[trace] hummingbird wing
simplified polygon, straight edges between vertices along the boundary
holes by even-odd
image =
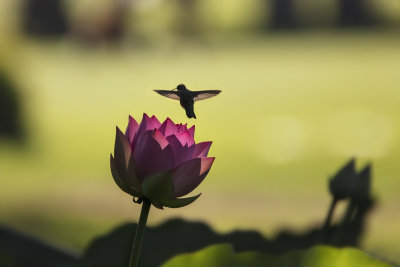
[[[192,93],[194,97],[194,101],[197,101],[207,99],[213,97],[217,95],[222,91],[218,90],[204,90],[202,91],[192,91]]]
[[[169,98],[176,100],[180,100],[180,98],[178,94],[176,93],[178,92],[167,90],[154,90],[154,91],[163,96]]]

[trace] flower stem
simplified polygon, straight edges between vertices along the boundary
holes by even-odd
[[[325,222],[323,227],[323,231],[326,232],[329,227],[330,226],[333,214],[336,204],[338,201],[338,199],[334,197],[332,200]]]
[[[139,262],[140,252],[142,244],[145,228],[149,212],[151,205],[150,201],[145,198],[144,197],[143,201],[140,217],[136,232],[133,246],[130,261],[129,267],[137,267]]]
[[[327,242],[328,232],[330,227],[333,214],[335,207],[338,201],[339,200],[335,197],[333,197],[325,222],[321,230],[321,234],[319,240],[319,242],[323,243]]]
[[[349,225],[357,208],[357,204],[355,200],[353,199],[351,199],[349,205],[348,205],[346,213],[342,221],[334,240],[334,245],[339,246],[344,244],[345,243],[344,236],[347,230],[348,232],[349,230]]]

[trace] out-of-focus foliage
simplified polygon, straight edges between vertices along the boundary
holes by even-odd
[[[22,6],[22,28],[25,33],[29,35],[48,36],[60,36],[66,34],[68,30],[68,24],[66,16],[66,12],[61,0],[24,0]]]
[[[311,227],[302,233],[297,233],[288,229],[279,230],[274,238],[268,238],[255,231],[236,231],[226,234],[219,234],[203,223],[178,220],[171,220],[157,227],[148,227],[142,251],[141,261],[144,266],[157,266],[176,254],[192,252],[212,244],[225,243],[230,243],[236,252],[247,251],[256,251],[270,253],[280,253],[302,249],[306,249],[319,244],[338,246],[359,246],[361,238],[364,234],[367,216],[374,203],[369,194],[360,199],[357,194],[352,194],[349,206],[342,216],[342,222],[331,224],[332,213],[338,200],[334,197],[333,203],[323,226]],[[130,245],[133,241],[134,232],[137,227],[137,224],[126,224],[115,229],[107,235],[95,239],[86,250],[82,261],[87,265],[94,266],[122,266],[128,264],[129,252]],[[365,170],[369,170],[369,166],[360,172],[361,177],[352,177],[349,173],[355,173],[355,160],[353,159],[335,174],[334,179],[349,180],[351,191],[355,193],[364,188],[363,183],[353,184],[353,179],[365,179]],[[368,198],[369,202],[363,203]],[[371,178],[368,171],[369,180]],[[122,248],[117,250],[113,248]]]
[[[23,135],[22,116],[22,105],[18,90],[15,84],[6,73],[0,67],[0,137],[6,137],[15,140],[21,139]]]
[[[77,266],[78,262],[78,257],[46,243],[31,236],[29,236],[7,228],[0,225],[0,266],[5,267],[22,267],[29,266],[48,267],[61,266],[68,267]]]
[[[30,36],[66,36],[90,45],[124,40],[139,41],[146,41],[153,38],[167,39],[173,36],[181,41],[190,39],[198,41],[211,34],[242,33],[256,32],[261,29],[265,32],[285,30],[319,28],[349,27],[356,28],[388,27],[399,26],[400,5],[394,0],[369,1],[365,0],[330,0],[326,1],[308,0],[261,0],[237,1],[223,0],[219,1],[179,0],[170,1],[154,0],[117,0],[101,1],[23,0],[19,1],[21,15],[19,20],[20,28]]]
[[[191,254],[178,255],[161,266],[166,267],[184,267],[188,266],[195,267],[201,267],[205,266],[214,267],[245,267],[249,266],[256,267],[268,266],[281,267],[339,267],[388,267],[392,266],[359,250],[351,248],[343,248],[339,249],[326,246],[317,246],[307,250],[290,252],[279,255],[268,254],[253,252],[235,253],[231,245],[215,245]]]

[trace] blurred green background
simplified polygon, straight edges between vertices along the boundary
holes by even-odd
[[[369,219],[362,249],[400,263],[400,178],[399,119],[400,3],[396,0],[364,1],[368,15],[355,22],[337,21],[342,13],[338,7],[338,1],[292,1],[293,9],[288,24],[280,24],[273,12],[273,0],[230,1],[94,0],[72,0],[64,2],[65,24],[59,31],[43,32],[24,26],[24,9],[29,1],[0,1],[0,72],[10,80],[20,101],[21,138],[0,135],[0,223],[45,240],[57,246],[81,253],[93,238],[124,222],[138,220],[140,208],[114,184],[109,168],[109,153],[113,151],[116,125],[125,129],[129,114],[140,121],[143,111],[162,120],[169,117],[178,123],[196,124],[196,141],[214,141],[209,155],[217,156],[212,171],[196,191],[204,193],[193,205],[180,209],[150,210],[149,223],[153,225],[175,216],[205,221],[222,233],[235,229],[255,229],[270,237],[284,226],[299,232],[323,222],[330,202],[327,186],[328,178],[351,157],[357,157],[360,168],[369,161],[373,163],[373,193],[379,202]],[[178,83],[184,83],[191,90],[222,89],[221,96],[194,105],[198,120],[188,120],[177,102],[160,97],[151,90],[175,88]]]

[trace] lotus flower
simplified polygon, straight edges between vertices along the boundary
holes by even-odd
[[[174,208],[186,206],[195,200],[201,195],[185,198],[179,198],[193,191],[203,180],[207,175],[215,158],[207,156],[212,142],[204,142],[196,144],[194,140],[194,126],[188,129],[186,125],[176,124],[168,118],[161,124],[155,116],[149,117],[145,113],[140,124],[130,116],[127,128],[124,135],[117,126],[114,155],[110,155],[111,172],[116,183],[123,191],[133,196],[135,202],[140,202],[146,197],[155,207],[160,208],[164,206]]]

